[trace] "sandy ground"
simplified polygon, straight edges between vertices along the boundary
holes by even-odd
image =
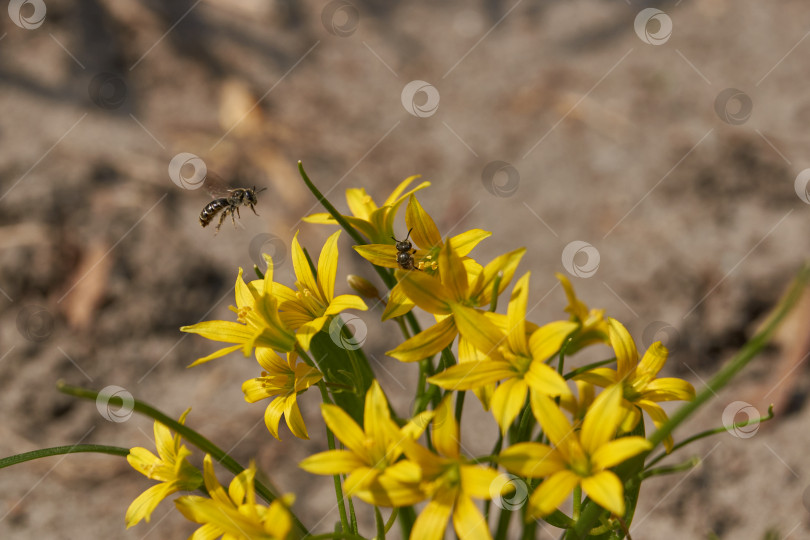
[[[307,523],[329,531],[336,516],[328,478],[309,478],[293,466],[299,458],[323,447],[319,437],[302,444],[284,430],[280,444],[265,431],[261,406],[244,403],[240,383],[258,372],[252,363],[233,356],[189,371],[184,366],[214,349],[208,341],[180,334],[179,325],[228,316],[236,267],[250,268],[266,250],[276,256],[279,280],[290,282],[289,243],[298,228],[305,245],[317,246],[330,230],[299,223],[300,216],[318,209],[298,178],[294,165],[300,158],[317,184],[345,211],[344,189],[363,186],[380,202],[403,177],[418,173],[434,184],[419,197],[446,236],[477,226],[494,232],[474,253],[481,261],[523,245],[529,249],[520,271],[532,270],[533,321],[559,319],[565,299],[553,276],[555,271],[593,275],[573,279],[583,300],[623,321],[643,345],[662,338],[673,351],[666,374],[686,378],[699,387],[750,336],[808,254],[807,144],[810,13],[803,2],[547,2],[274,2],[213,0],[164,3],[104,0],[29,0],[16,20],[0,14],[0,424],[0,455],[81,442],[151,447],[151,422],[137,416],[121,423],[106,421],[91,404],[63,396],[54,389],[57,379],[99,389],[113,384],[175,416],[191,405],[190,424],[246,462],[252,455],[282,489],[298,493],[297,508]],[[698,456],[703,464],[687,473],[648,481],[632,532],[634,538],[762,538],[771,529],[781,538],[806,538],[810,530],[806,348],[807,320],[797,316],[776,344],[680,431],[678,437],[721,424],[724,412],[742,400],[761,413],[777,402],[779,416],[750,437],[723,435],[694,444],[679,459]],[[15,466],[0,473],[0,538],[178,538],[194,530],[166,502],[148,523],[124,532],[124,510],[149,483],[117,457],[74,455]],[[257,207],[260,217],[243,213],[237,229],[226,223],[219,235],[198,225],[197,214],[209,200],[203,190],[180,189],[166,173],[173,156],[191,152],[224,177],[267,188]],[[362,315],[378,374],[396,405],[405,411],[416,372],[384,356],[392,328],[370,313]],[[339,271],[373,276],[343,240]],[[319,432],[317,397],[310,392],[301,401],[311,432]],[[465,435],[465,443],[485,450],[492,423]],[[487,421],[472,401],[465,425]],[[576,241],[591,245],[574,256],[564,250]],[[539,538],[558,537],[550,527]]]

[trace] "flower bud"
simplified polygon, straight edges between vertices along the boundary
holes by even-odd
[[[362,296],[373,299],[381,298],[378,290],[371,282],[364,278],[350,273],[347,277],[347,283],[351,288]]]

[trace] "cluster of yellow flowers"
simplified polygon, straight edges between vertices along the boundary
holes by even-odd
[[[357,295],[335,295],[340,230],[328,237],[315,266],[295,235],[290,252],[296,278],[294,288],[275,282],[271,257],[262,278],[245,282],[241,268],[235,283],[235,321],[206,321],[181,329],[229,345],[195,362],[194,366],[239,350],[256,359],[263,372],[241,386],[248,403],[270,398],[264,417],[269,433],[278,438],[282,415],[294,437],[309,438],[296,396],[317,385],[324,400],[321,409],[331,448],[302,460],[299,467],[311,474],[336,475],[337,488],[375,507],[405,508],[427,501],[410,529],[411,539],[442,539],[450,519],[460,539],[491,539],[487,518],[473,499],[488,500],[507,495],[514,483],[499,481],[502,469],[519,478],[531,494],[522,512],[525,522],[549,516],[574,492],[578,499],[580,492],[619,519],[627,512],[623,482],[611,468],[652,449],[643,432],[642,411],[659,427],[668,419],[658,402],[693,399],[695,389],[683,379],[657,377],[667,358],[667,349],[657,341],[641,357],[626,327],[600,310],[588,308],[577,296],[567,277],[557,274],[567,297],[567,318],[538,325],[529,321],[529,272],[516,279],[504,314],[496,312],[498,300],[513,280],[525,249],[512,250],[483,265],[468,256],[491,233],[476,228],[445,239],[415,196],[428,182],[406,191],[415,177],[405,179],[379,208],[362,188],[346,191],[351,216],[340,216],[368,242],[353,247],[394,285],[385,299],[382,320],[397,319],[405,339],[386,354],[399,361],[418,363],[420,375],[415,408],[402,419],[396,416],[360,349],[340,347],[340,340],[328,339],[335,320],[345,309],[368,310],[366,303]],[[237,476],[226,493],[215,477],[210,456],[206,456],[203,473],[188,463],[189,451],[158,422],[155,429],[159,458],[142,448],[133,448],[129,460],[133,467],[161,483],[139,496],[126,515],[129,526],[148,518],[161,499],[177,491],[204,488],[208,496],[181,496],[175,503],[184,516],[203,525],[199,537],[285,538],[296,534],[291,516],[292,497],[276,498],[268,508],[255,501],[253,466]],[[500,427],[501,435],[491,456],[470,456],[461,452],[459,423],[466,390],[472,390]],[[397,210],[407,200],[405,222],[414,245],[412,270],[400,266],[393,228]],[[564,358],[586,347],[601,345],[612,348],[614,358],[565,372]],[[415,307],[435,316],[435,324],[422,331],[410,315],[410,327],[403,322]],[[333,214],[314,214],[304,219],[310,223],[337,225]],[[335,447],[332,434],[344,445]]]

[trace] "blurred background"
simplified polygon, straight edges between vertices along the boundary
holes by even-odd
[[[416,173],[433,184],[418,196],[445,236],[480,227],[494,233],[471,254],[481,261],[524,245],[528,250],[518,273],[532,271],[533,322],[560,319],[566,301],[553,272],[568,274],[583,301],[626,323],[641,349],[660,339],[672,350],[664,375],[687,378],[698,388],[753,334],[808,254],[808,158],[810,11],[798,0],[779,2],[684,1],[430,2],[243,0],[11,0],[0,18],[0,415],[0,457],[44,447],[90,442],[153,448],[151,421],[137,416],[109,421],[94,405],[58,394],[56,380],[98,389],[114,385],[176,417],[191,405],[188,423],[245,463],[252,457],[283,491],[296,492],[298,514],[319,532],[330,531],[337,516],[329,477],[310,478],[294,466],[301,457],[324,448],[317,395],[308,392],[300,401],[314,439],[301,443],[284,426],[278,443],[262,423],[265,404],[247,404],[239,386],[261,368],[237,354],[188,370],[188,363],[217,349],[215,344],[177,329],[200,320],[230,318],[236,268],[260,264],[262,251],[273,255],[279,282],[292,283],[289,243],[296,232],[315,255],[332,228],[301,223],[301,216],[321,210],[298,177],[296,163],[302,160],[315,184],[344,212],[346,187],[364,187],[379,204],[401,180]],[[702,440],[670,463],[696,455],[703,465],[684,473],[646,482],[632,531],[634,537],[725,538],[762,538],[768,530],[783,538],[804,538],[810,530],[807,387],[809,306],[803,305],[785,326],[772,347],[677,433],[676,439],[777,407],[777,418],[757,429]],[[124,531],[124,511],[151,483],[119,458],[84,454],[29,462],[0,472],[0,538],[184,538],[194,530],[166,500],[147,523]],[[216,231],[199,226],[198,213],[212,197],[169,171],[173,157],[189,153],[236,186],[263,188],[256,211]],[[396,328],[371,311],[359,314],[375,372],[403,416],[416,370],[385,356]],[[486,452],[497,428],[469,398],[465,442]],[[376,278],[342,235],[339,273]],[[539,537],[560,536],[548,525]],[[406,234],[403,212],[395,229]]]

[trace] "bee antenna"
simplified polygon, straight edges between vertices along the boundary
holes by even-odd
[[[408,240],[411,233],[413,229],[413,227],[410,229],[409,230],[405,240],[407,241]]]

